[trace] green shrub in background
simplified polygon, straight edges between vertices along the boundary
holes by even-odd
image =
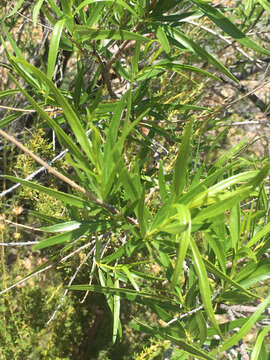
[[[61,217],[32,212],[41,222],[48,221],[40,230],[49,234],[32,247],[46,256],[46,261],[31,272],[33,276],[51,268],[61,273],[66,290],[77,292],[93,306],[93,294],[104,294],[103,316],[98,316],[106,323],[102,327],[116,347],[125,336],[122,323],[127,323],[140,334],[155,338],[146,349],[132,347],[134,359],[151,359],[163,354],[171,345],[175,347],[172,359],[198,358],[214,359],[239,343],[254,327],[265,319],[270,296],[265,289],[269,275],[269,250],[268,197],[265,185],[270,166],[267,159],[255,164],[240,156],[247,146],[246,139],[224,153],[213,163],[207,160],[217,147],[219,138],[210,144],[200,141],[206,126],[210,126],[219,109],[210,109],[199,104],[206,82],[212,79],[218,82],[221,75],[237,83],[237,78],[215,57],[198,43],[193,34],[197,28],[189,19],[210,22],[246,49],[269,56],[270,52],[249,37],[231,22],[225,11],[203,1],[92,1],[33,1],[31,20],[36,25],[40,18],[50,35],[43,35],[42,60],[27,58],[8,30],[14,16],[25,4],[21,0],[8,10],[2,24],[2,44],[5,49],[12,90],[2,90],[1,98],[11,98],[20,94],[24,97],[26,111],[34,111],[40,118],[39,127],[52,130],[56,136],[56,149],[68,149],[63,169],[56,170],[16,142],[1,129],[1,134],[13,142],[60,180],[59,189],[9,175],[4,178],[54,198],[66,207]],[[258,334],[253,349],[246,348],[252,359],[262,359],[266,348],[265,338],[270,328],[269,322]],[[85,354],[80,358],[94,358],[98,356],[113,358],[119,355],[107,352],[108,343],[97,345],[97,352]],[[251,315],[236,320],[227,316],[236,305],[242,312],[244,305],[254,306]],[[65,335],[87,335],[80,322],[70,318],[75,331],[65,328]],[[18,116],[15,110],[0,121],[1,128],[11,126]],[[269,12],[269,6],[263,1],[247,2],[247,15],[257,5]],[[209,72],[201,68],[200,60],[211,65]],[[67,309],[63,307],[58,315],[65,318]],[[102,338],[93,332],[88,334],[90,339]],[[69,349],[66,358],[72,358],[77,355]],[[133,315],[133,322],[127,321],[129,310]],[[40,355],[47,356],[41,344]],[[61,320],[49,319],[50,324]],[[5,288],[2,296],[9,296]],[[51,351],[51,357],[60,355]],[[63,300],[57,296],[59,306]]]

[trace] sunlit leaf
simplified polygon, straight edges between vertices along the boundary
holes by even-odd
[[[57,60],[59,44],[64,25],[65,25],[65,19],[61,19],[55,24],[50,42],[49,52],[48,56],[48,60],[47,75],[50,80],[53,76],[55,68],[56,60]]]
[[[205,14],[207,16],[219,27],[225,32],[230,35],[233,39],[237,41],[241,44],[258,52],[266,55],[270,55],[270,51],[265,49],[260,46],[247,36],[241,31],[219,10],[206,3],[206,2],[201,0],[197,1],[198,0],[192,0],[192,2],[196,4]]]

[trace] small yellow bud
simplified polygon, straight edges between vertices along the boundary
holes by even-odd
[[[21,236],[21,234],[17,232],[16,231],[13,235],[13,236],[15,240],[19,240],[19,239]]]

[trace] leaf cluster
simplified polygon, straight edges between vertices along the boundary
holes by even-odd
[[[27,103],[25,110],[35,112],[41,120],[42,127],[53,131],[57,139],[57,149],[66,150],[66,166],[54,172],[50,165],[44,167],[63,182],[62,190],[14,176],[6,175],[5,179],[21,184],[32,191],[38,191],[64,204],[65,210],[62,220],[48,213],[32,212],[41,221],[47,220],[47,225],[39,229],[48,234],[32,248],[46,254],[46,262],[31,272],[31,276],[49,267],[61,268],[66,261],[72,261],[74,254],[81,254],[80,263],[65,285],[68,291],[102,294],[111,314],[111,337],[113,345],[123,337],[121,306],[125,300],[149,310],[159,320],[151,325],[135,317],[132,326],[135,330],[177,346],[178,358],[214,359],[218,352],[226,352],[248,334],[256,323],[263,322],[270,299],[270,294],[260,291],[260,284],[265,285],[270,276],[269,249],[269,199],[265,184],[270,168],[269,161],[263,161],[259,166],[240,157],[248,143],[245,139],[221,155],[215,163],[200,159],[201,145],[199,139],[207,121],[216,115],[215,111],[199,103],[205,81],[222,81],[221,75],[239,84],[238,79],[222,62],[193,38],[189,19],[206,20],[246,50],[269,56],[270,52],[248,36],[220,9],[204,1],[138,1],[130,3],[121,0],[109,1],[80,0],[42,1],[33,2],[32,21],[35,26],[39,17],[49,24],[50,38],[47,42],[44,68],[26,58],[7,27],[8,22],[25,3],[19,0],[3,21],[1,41],[6,53],[10,78],[16,89],[0,92],[1,98],[11,98],[20,93]],[[217,315],[224,315],[224,305],[230,306],[248,304],[256,307],[252,315],[220,323]],[[259,360],[265,346],[264,340],[269,330],[269,324],[258,335],[251,357]],[[0,120],[0,128],[10,126],[18,116],[17,109]],[[73,284],[82,268],[87,269],[88,282]],[[42,159],[26,149],[25,153],[43,165]],[[265,1],[256,1],[264,10],[270,11]],[[167,85],[170,78],[176,79],[177,88]],[[248,1],[246,12],[250,12],[255,2]],[[214,152],[219,140],[210,145],[210,151]],[[202,62],[209,64],[211,68],[204,70]]]

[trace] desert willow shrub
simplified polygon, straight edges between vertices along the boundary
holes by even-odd
[[[169,340],[176,346],[178,358],[214,359],[218,353],[228,350],[246,336],[253,326],[263,321],[270,299],[270,295],[260,291],[260,285],[269,278],[270,259],[266,255],[269,249],[268,198],[264,183],[269,173],[270,164],[264,160],[259,169],[238,156],[245,147],[246,141],[241,142],[225,153],[212,165],[205,162],[197,155],[200,148],[197,138],[208,119],[216,115],[211,109],[197,105],[203,82],[212,79],[218,82],[220,74],[238,83],[237,78],[214,56],[193,39],[194,25],[186,23],[191,17],[199,22],[205,20],[222,33],[251,51],[269,56],[270,52],[242,32],[229,18],[223,10],[203,1],[164,1],[160,0],[127,2],[122,0],[108,1],[81,0],[33,1],[31,21],[43,28],[43,62],[27,60],[7,27],[11,18],[24,9],[24,1],[17,2],[7,13],[1,25],[2,43],[5,49],[10,78],[16,89],[2,91],[1,97],[13,97],[20,92],[28,103],[25,110],[34,111],[56,135],[58,148],[64,149],[71,172],[57,171],[1,129],[1,134],[14,143],[64,183],[66,191],[58,191],[35,182],[10,176],[4,178],[53,197],[65,205],[66,212],[62,219],[36,214],[43,221],[45,217],[49,225],[41,229],[49,234],[33,247],[40,250],[50,249],[45,267],[36,269],[36,273],[71,259],[73,255],[88,247],[88,253],[67,285],[67,290],[100,293],[104,295],[113,316],[112,341],[123,336],[120,317],[121,299],[125,298],[148,309],[160,320],[155,324],[148,324],[134,319],[133,326],[136,330],[147,333],[162,340]],[[258,335],[251,357],[258,360],[265,346],[264,339],[269,329],[269,324]],[[86,262],[91,264],[88,284],[76,284],[76,276]],[[236,304],[245,316],[233,320],[227,317],[222,324],[217,316],[231,310]],[[15,108],[13,113],[0,120],[1,128],[6,127],[18,117]],[[212,73],[200,68],[200,60],[211,65]],[[251,315],[246,311],[242,304],[254,306]],[[258,5],[269,11],[265,2],[257,1]],[[176,81],[177,87],[169,83],[170,78]],[[216,141],[211,148],[215,152]]]

